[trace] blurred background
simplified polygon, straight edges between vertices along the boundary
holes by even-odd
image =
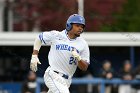
[[[87,72],[83,72],[78,69],[74,75],[74,80],[70,88],[70,93],[140,93],[140,26],[139,28],[140,22],[140,1],[138,0],[0,0],[0,93],[47,93],[47,88],[44,84],[42,78],[45,71],[48,66],[48,56],[49,46],[42,46],[39,56],[42,65],[39,65],[37,73],[32,72],[29,68],[30,60],[33,48],[33,43],[35,38],[40,32],[54,30],[63,31],[61,30],[65,29],[67,18],[72,14],[77,13],[84,16],[86,20],[86,27],[85,31],[82,35],[85,39],[89,45],[90,51],[90,65]],[[84,79],[87,83],[82,83]]]

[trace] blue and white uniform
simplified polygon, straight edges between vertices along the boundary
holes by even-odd
[[[47,69],[44,75],[44,79],[45,83],[49,89],[49,92],[47,93],[69,93],[69,91],[68,89],[71,83],[71,79],[76,70],[78,64],[76,59],[73,57],[71,52],[73,48],[75,48],[81,57],[83,61],[84,60],[90,64],[89,58],[90,54],[89,53],[89,49],[88,45],[85,40],[81,37],[77,37],[76,39],[70,39],[67,34],[67,32],[68,31],[64,30],[60,32],[59,31],[55,31],[45,32],[41,33],[39,36],[40,39],[43,44],[47,44],[51,45],[51,46],[48,57],[49,61],[49,65],[50,65]],[[62,75],[64,74],[68,76],[68,79],[63,78]],[[59,73],[57,73],[53,72],[55,71]],[[61,76],[60,74],[61,72]]]

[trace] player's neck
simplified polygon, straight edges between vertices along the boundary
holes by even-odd
[[[76,37],[73,33],[69,32],[67,34],[70,39],[75,39]]]

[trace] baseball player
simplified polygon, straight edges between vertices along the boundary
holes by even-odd
[[[35,71],[36,73],[37,69],[37,64],[41,64],[38,58],[38,53],[42,44],[50,44],[51,46],[48,56],[50,66],[46,69],[44,76],[44,81],[46,85],[49,89],[48,93],[70,93],[69,90],[70,85],[71,83],[72,77],[78,66],[82,71],[86,71],[90,63],[89,60],[90,55],[89,54],[89,48],[86,42],[80,35],[84,30],[85,26],[85,21],[84,17],[77,14],[72,14],[68,19],[66,25],[66,29],[62,31],[61,32],[57,31],[44,32],[40,34],[39,35],[36,39],[34,43],[34,48],[31,59],[30,66],[31,70]]]

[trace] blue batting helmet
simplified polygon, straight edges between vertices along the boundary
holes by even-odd
[[[72,29],[72,25],[73,23],[80,24],[84,25],[85,27],[85,21],[84,17],[77,14],[74,14],[70,16],[67,21],[66,26],[66,30],[69,31]]]

